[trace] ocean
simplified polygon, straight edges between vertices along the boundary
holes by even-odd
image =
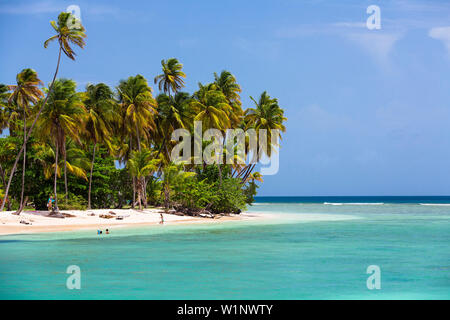
[[[0,236],[0,299],[450,299],[450,197],[259,197],[248,213],[264,213],[277,218],[258,221],[233,221],[215,224],[179,225],[113,229],[112,234],[99,236],[95,231],[85,231]],[[81,288],[71,290],[65,285],[71,274],[65,273],[71,264],[79,267]],[[366,272],[373,270],[377,268],[378,289],[368,285],[368,278],[376,275]]]

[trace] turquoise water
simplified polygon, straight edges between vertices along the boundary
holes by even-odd
[[[116,229],[109,235],[98,236],[92,231],[6,236],[0,236],[0,298],[5,299],[450,299],[450,206],[394,203],[376,200],[385,204],[354,204],[361,201],[326,201],[334,204],[308,203],[300,199],[281,202],[257,202],[249,211],[276,215],[277,219],[188,226],[159,226]],[[66,267],[77,264],[81,269],[81,290],[67,290],[66,285]],[[368,290],[366,286],[366,267],[377,264],[381,270],[381,290]]]

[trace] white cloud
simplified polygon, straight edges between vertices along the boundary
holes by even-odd
[[[402,34],[400,33],[381,33],[377,31],[369,31],[371,32],[357,33],[351,33],[345,36],[350,40],[355,42],[361,46],[365,51],[380,63],[384,64],[388,63],[388,59],[389,55],[393,48],[396,42],[401,38]]]
[[[429,30],[429,36],[434,39],[442,41],[446,48],[449,54],[450,54],[450,26],[448,27],[436,27]]]

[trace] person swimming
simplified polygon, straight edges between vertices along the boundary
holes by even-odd
[[[107,228],[106,230],[106,234],[109,234],[109,230]]]

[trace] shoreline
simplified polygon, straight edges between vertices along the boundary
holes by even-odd
[[[183,216],[166,213],[161,209],[155,208],[140,210],[130,209],[98,209],[82,211],[72,210],[61,210],[60,213],[73,215],[73,217],[60,218],[44,216],[43,212],[25,211],[18,215],[13,215],[13,211],[0,212],[0,236],[9,235],[71,231],[86,230],[101,230],[128,227],[153,226],[160,225],[160,213],[162,213],[164,218],[164,225],[196,224],[197,223],[220,223],[228,221],[239,221],[259,218],[254,215],[235,215],[223,216],[219,218],[208,218],[188,216]],[[98,217],[101,215],[109,215],[110,210],[117,214],[109,219]],[[115,219],[118,216],[123,216],[122,220]],[[30,224],[20,223],[22,221]]]

